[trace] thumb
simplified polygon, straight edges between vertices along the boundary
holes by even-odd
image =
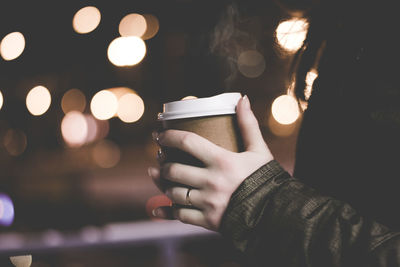
[[[249,100],[246,94],[245,96],[240,99],[237,105],[236,109],[238,125],[243,139],[244,147],[246,151],[262,152],[266,152],[266,144],[261,133],[258,122],[254,114],[251,109]]]

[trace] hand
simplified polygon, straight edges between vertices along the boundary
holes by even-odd
[[[203,162],[205,166],[204,168],[175,163],[162,163],[160,168],[149,168],[149,173],[157,186],[165,192],[175,205],[171,207],[158,207],[153,212],[154,216],[167,219],[172,212],[173,217],[183,222],[204,227],[211,230],[218,231],[222,217],[228,205],[231,195],[244,180],[260,167],[273,159],[272,155],[263,138],[256,118],[251,110],[249,99],[245,96],[239,100],[236,109],[238,124],[243,140],[245,151],[238,153],[229,151],[192,132],[176,130],[167,130],[158,134],[158,142],[160,146],[173,147],[180,149],[192,155]],[[167,188],[160,186],[163,178],[180,185]],[[188,199],[188,188],[191,188]]]

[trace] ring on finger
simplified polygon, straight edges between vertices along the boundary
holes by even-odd
[[[190,195],[192,188],[188,188],[186,195],[185,204],[185,205],[190,206],[192,206],[192,203],[190,199]]]

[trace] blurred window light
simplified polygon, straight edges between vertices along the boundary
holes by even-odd
[[[99,167],[104,168],[110,168],[116,166],[120,160],[121,152],[120,153],[120,148],[114,143],[108,140],[103,140],[99,142],[93,147],[92,154],[92,156],[94,161]]]
[[[146,53],[146,46],[144,42],[141,38],[134,36],[130,36],[126,37],[119,37],[113,40],[110,44],[107,51],[108,57],[111,63],[115,65],[120,67],[127,66],[132,66],[137,64],[142,61]]]
[[[12,156],[18,156],[22,154],[25,150],[27,146],[27,138],[24,132],[14,129],[10,129],[5,133],[3,141],[4,145],[4,146],[9,154]]]
[[[135,13],[131,13],[122,18],[119,25],[119,32],[121,36],[133,36],[142,37],[146,31],[147,27],[147,25],[145,17],[139,14]]]
[[[88,125],[85,116],[81,112],[75,111],[71,111],[66,114],[62,120],[61,125],[61,130],[62,136],[66,144],[71,147],[79,147],[83,145],[87,139],[88,133]]]
[[[3,59],[8,61],[13,60],[17,58],[21,55],[24,50],[25,46],[25,39],[23,34],[19,32],[13,32],[8,34],[4,37],[0,43],[0,53]]]
[[[277,26],[275,34],[277,39],[278,43],[281,47],[289,52],[294,52],[298,50],[302,45],[307,33],[309,24],[307,20],[302,18],[291,18],[293,19],[286,20],[282,22]]]
[[[278,123],[283,124],[285,125],[294,123],[298,118],[300,114],[299,108],[297,100],[293,97],[289,95],[281,95],[274,100],[271,108],[273,117]]]
[[[10,259],[11,263],[16,267],[30,267],[32,263],[32,255],[22,255],[18,256],[11,256]]]
[[[1,90],[0,93],[0,111],[3,105],[3,96]]]
[[[195,96],[186,96],[181,99],[182,100],[188,100],[193,99],[197,99],[197,97]]]
[[[43,114],[47,111],[50,106],[51,102],[51,96],[49,91],[46,87],[42,86],[37,86],[32,89],[29,92],[26,98],[26,105],[28,110],[31,114],[35,116],[39,116]]]
[[[94,117],[100,120],[106,120],[111,118],[117,113],[118,107],[118,100],[116,96],[111,92],[107,90],[101,90],[94,95],[91,101],[90,108],[92,113]]]
[[[75,14],[73,18],[73,28],[76,32],[80,34],[84,34],[89,33],[96,29],[100,22],[101,18],[101,14],[99,10],[95,7],[93,6],[87,6],[83,8],[82,8],[78,11]]]
[[[243,52],[239,55],[237,63],[239,71],[246,77],[251,78],[255,78],[259,76],[264,72],[266,65],[264,57],[262,54],[255,50],[250,50]]]
[[[312,87],[314,82],[318,75],[318,74],[317,70],[313,69],[307,73],[305,81],[306,83],[306,87],[304,92],[305,96],[305,98],[307,101],[310,97],[312,92]]]
[[[14,207],[13,203],[11,199],[7,194],[1,193],[0,194],[0,225],[3,226],[9,226],[13,223],[14,219]]]
[[[130,123],[138,121],[142,116],[144,112],[145,108],[144,103],[141,97],[136,94],[130,93],[124,95],[119,99],[118,104],[118,109],[117,114],[118,116],[123,122]]]
[[[147,40],[152,38],[158,33],[159,29],[159,23],[158,18],[151,14],[143,14],[144,19],[145,17],[147,27],[145,33],[140,37],[144,40]]]
[[[82,91],[81,91],[77,89],[70,89],[63,95],[61,103],[62,111],[63,109],[64,114],[69,113],[67,112],[75,110],[77,111],[84,112],[86,105],[86,98]]]

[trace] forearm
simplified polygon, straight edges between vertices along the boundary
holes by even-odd
[[[259,262],[272,264],[274,266],[338,266],[375,264],[379,266],[385,266],[382,262],[389,260],[399,261],[400,255],[399,236],[395,233],[377,223],[362,217],[346,203],[324,196],[293,178],[278,165],[277,161],[272,161],[258,170],[245,180],[232,196],[230,204],[224,216],[220,231],[225,236],[231,238],[237,248],[245,253],[255,263]],[[394,266],[400,265],[397,261]]]

